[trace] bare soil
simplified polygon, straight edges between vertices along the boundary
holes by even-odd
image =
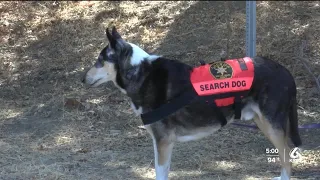
[[[87,88],[79,81],[86,68],[90,67],[97,57],[99,51],[106,45],[105,28],[115,25],[127,40],[139,45],[149,52],[159,54],[197,66],[200,59],[209,63],[222,57],[233,58],[245,56],[245,2],[205,2],[195,1],[181,2],[155,1],[117,2],[87,1],[7,2],[1,1],[0,6],[0,140],[0,180],[41,179],[94,180],[155,179],[152,142],[147,132],[139,127],[143,123],[130,109],[127,97],[119,92],[111,82],[97,88]],[[270,57],[287,67],[294,76],[298,87],[299,113],[299,124],[320,123],[320,105],[319,92],[314,77],[320,79],[320,1],[265,2],[260,0],[257,4],[257,54]],[[221,131],[199,141],[177,144],[174,149],[171,168],[170,178],[178,180],[187,179],[207,179],[236,180],[269,179],[280,174],[280,162],[268,164],[265,149],[273,147],[260,131],[230,125]],[[293,165],[293,179],[315,180],[320,178],[320,129],[301,129],[304,151],[300,160]],[[311,73],[307,69],[302,62],[307,63]]]

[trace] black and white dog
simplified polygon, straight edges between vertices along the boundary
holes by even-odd
[[[109,43],[101,52],[94,66],[87,71],[82,81],[90,86],[95,87],[105,82],[112,81],[125,94],[130,97],[132,103],[132,107],[138,115],[152,111],[178,96],[185,91],[193,88],[190,79],[190,74],[192,67],[181,62],[164,58],[159,56],[150,55],[136,45],[125,41],[113,26],[111,34],[107,28],[106,33]],[[243,105],[241,111],[241,120],[249,120],[253,119],[259,128],[278,150],[281,162],[281,176],[272,179],[289,180],[291,175],[291,164],[288,159],[289,155],[289,149],[288,140],[290,138],[296,148],[302,144],[298,130],[297,108],[296,101],[296,87],[294,79],[288,70],[279,64],[266,58],[260,57],[252,58],[254,69],[254,79],[248,95],[242,101]],[[155,160],[156,180],[167,180],[169,174],[172,150],[175,142],[184,142],[199,139],[208,136],[222,127],[220,116],[217,116],[213,108],[202,102],[196,101],[190,103],[171,114],[154,123],[145,126],[153,141]],[[225,107],[220,109],[229,124],[234,120],[234,109],[230,107]]]

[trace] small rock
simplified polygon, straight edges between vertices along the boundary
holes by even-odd
[[[89,151],[89,150],[85,148],[82,148],[78,150],[75,152],[82,153],[88,153]]]
[[[40,146],[39,144],[38,150],[43,151],[41,150],[45,150],[44,146],[41,144]]]
[[[77,100],[73,98],[67,98],[64,105],[66,108],[73,109],[78,109],[82,110],[80,109],[85,109],[85,108],[82,104],[82,103]]]

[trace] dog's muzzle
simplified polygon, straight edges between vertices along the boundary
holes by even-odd
[[[82,77],[81,82],[90,86],[94,86],[95,84],[101,80],[101,78],[99,79],[95,79],[87,75],[88,70]]]
[[[81,80],[82,83],[86,83],[87,82],[86,78],[87,80],[86,75],[87,77],[87,72],[90,70],[88,70],[82,75]]]

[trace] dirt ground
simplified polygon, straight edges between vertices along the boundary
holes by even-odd
[[[155,178],[152,141],[144,129],[139,128],[142,122],[130,109],[127,97],[122,94],[110,82],[95,89],[86,87],[80,82],[81,74],[96,60],[98,53],[106,44],[105,28],[114,24],[127,40],[139,45],[149,52],[158,54],[194,65],[200,60],[210,62],[225,57],[233,58],[245,56],[245,2],[201,2],[197,1],[179,2],[144,1],[106,2],[87,2],[83,1],[63,2],[8,2],[0,1],[0,143],[0,180],[56,179],[73,180],[117,180],[132,179],[150,180]],[[270,57],[287,67],[294,76],[298,87],[299,113],[299,124],[320,123],[320,96],[314,77],[320,79],[320,1],[304,2],[270,2],[258,1],[257,6],[257,54]],[[221,131],[199,141],[176,144],[173,153],[170,178],[176,180],[188,179],[247,180],[269,179],[280,174],[280,162],[268,164],[265,149],[273,147],[260,131],[231,125]],[[301,159],[293,164],[293,179],[320,180],[320,129],[301,129],[304,150]],[[303,62],[306,63],[312,73],[308,71]]]

